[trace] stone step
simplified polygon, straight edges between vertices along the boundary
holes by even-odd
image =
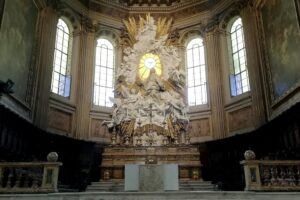
[[[120,192],[124,192],[124,181],[102,181],[100,182],[93,182],[87,187],[86,191],[90,192],[95,191],[108,192],[113,191]],[[186,181],[179,181],[179,190],[184,191],[213,191],[215,190],[215,186],[208,181],[190,181],[184,180]]]
[[[98,186],[124,186],[124,183],[120,183],[110,182],[111,183],[105,182],[92,182],[91,185]]]

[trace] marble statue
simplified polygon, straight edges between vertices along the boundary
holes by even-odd
[[[112,115],[112,119],[104,122],[108,127],[117,129],[120,133],[122,137],[126,138],[126,145],[128,140],[132,141],[132,145],[152,146],[160,146],[166,143],[176,142],[176,137],[185,131],[185,126],[188,122],[187,111],[187,107],[184,96],[185,82],[185,71],[180,68],[181,60],[177,52],[177,48],[173,46],[166,46],[167,34],[157,38],[157,27],[153,18],[148,15],[146,19],[142,19],[141,25],[135,37],[136,42],[132,47],[128,47],[123,50],[124,55],[122,65],[117,69],[116,76],[116,81],[115,98],[111,99],[114,104]],[[156,73],[156,68],[149,69],[150,71],[149,77],[143,80],[139,76],[138,71],[141,57],[148,53],[152,53],[159,56],[161,64],[161,76]]]

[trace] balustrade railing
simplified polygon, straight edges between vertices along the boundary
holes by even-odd
[[[52,161],[48,162],[0,162],[0,193],[42,193],[57,192],[57,183],[58,179],[59,167],[63,164],[59,162]]]
[[[258,191],[300,191],[300,160],[255,160],[247,159],[240,162],[244,166],[245,181],[246,185],[245,190]]]

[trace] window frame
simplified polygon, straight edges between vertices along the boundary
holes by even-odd
[[[110,40],[104,37],[99,37],[96,39],[95,50],[94,67],[93,88],[93,94],[92,103],[94,107],[98,107],[110,109],[113,107],[113,102],[110,102],[109,97],[115,98],[114,97],[114,81],[115,65],[116,61],[115,59],[116,55],[116,51],[114,45],[114,43]],[[101,52],[103,48],[103,43],[102,45],[98,45],[98,40],[102,40],[107,42],[111,46],[106,48],[107,52],[106,53],[106,65],[102,65],[104,61],[100,59],[102,58]],[[103,78],[104,76],[100,74],[102,73],[100,72],[105,73],[105,85],[102,80],[101,82],[101,77]],[[104,104],[101,104],[103,103],[103,99],[102,97],[101,102],[100,101],[101,93],[103,93],[105,97],[104,98]],[[108,81],[108,72],[111,71],[110,80],[112,81]],[[111,51],[112,56],[111,59],[109,58],[109,54],[108,51]],[[108,63],[109,59],[111,62],[111,67],[108,66]],[[107,90],[111,90],[111,95],[110,97]],[[108,86],[108,82],[110,82],[111,86]],[[100,53],[99,57],[97,54],[100,52]],[[104,88],[104,92],[102,91]]]
[[[62,17],[58,19],[56,27],[55,44],[54,49],[52,71],[51,86],[50,90],[52,94],[60,98],[66,99],[70,99],[71,97],[71,53],[72,39],[71,35],[72,29],[69,24],[67,20]],[[61,31],[61,43],[58,41],[59,35],[59,31]],[[66,35],[67,36],[67,40],[65,40]],[[66,46],[64,43],[65,41],[67,44]],[[58,45],[62,45],[59,48]],[[64,57],[65,59],[62,58]]]
[[[186,82],[187,92],[186,91],[187,97],[187,101],[188,107],[192,108],[192,110],[194,110],[201,107],[207,107],[208,105],[209,98],[208,93],[208,83],[207,64],[205,42],[204,38],[200,36],[196,36],[187,41],[186,45],[185,46],[186,67],[185,67],[187,74]],[[195,50],[199,52],[199,59],[195,65],[195,61],[196,62],[194,58],[195,54],[193,50]],[[204,99],[201,95],[197,95],[196,91],[196,87],[200,88],[201,93],[205,95]],[[194,94],[192,97],[194,101],[192,105],[190,100],[191,96],[190,95],[189,90],[194,90]],[[195,72],[200,75],[199,76],[199,82],[196,82]],[[200,40],[200,43],[191,45],[195,40]],[[193,78],[191,80],[189,74],[192,74],[188,71],[192,71]],[[192,55],[192,61],[189,61],[189,59]],[[189,62],[193,63],[190,66]],[[190,55],[189,51],[192,51]],[[202,103],[197,103],[200,102]]]
[[[231,98],[243,97],[251,91],[247,61],[247,53],[244,36],[244,32],[242,18],[239,16],[233,18],[227,28],[228,34],[228,39],[229,65],[229,92]],[[238,21],[240,19],[240,24],[235,25]],[[238,35],[238,31],[241,31],[240,35]],[[242,39],[242,41],[239,41],[238,37]],[[237,87],[238,84],[241,87]],[[245,62],[240,62],[243,61]],[[239,79],[240,76],[240,81]]]

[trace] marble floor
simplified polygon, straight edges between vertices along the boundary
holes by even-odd
[[[16,194],[6,195],[4,194],[0,195],[0,200],[173,200],[177,200],[181,199],[188,200],[216,200],[220,199],[225,200],[300,200],[300,192],[243,192],[241,191],[237,192],[233,192],[215,191],[211,192],[201,191],[192,191],[194,192],[180,191],[181,192],[175,191],[177,192],[92,192],[70,193],[63,193],[41,194]]]

